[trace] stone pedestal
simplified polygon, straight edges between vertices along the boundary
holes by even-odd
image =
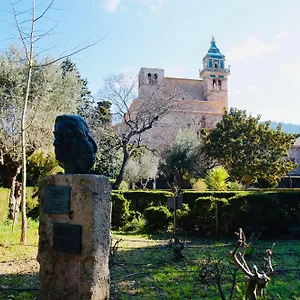
[[[38,259],[40,266],[40,300],[68,300],[109,299],[109,269],[108,264],[109,256],[110,236],[111,186],[108,179],[104,176],[92,175],[76,175],[58,175],[48,176],[40,187],[39,195],[40,199],[40,218]],[[69,192],[69,209],[60,209],[67,204],[56,200],[56,192],[49,193],[49,188],[54,189],[61,187]],[[49,200],[51,205],[49,210]],[[53,210],[53,205],[57,207]]]

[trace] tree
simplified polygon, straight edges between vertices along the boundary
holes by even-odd
[[[92,109],[93,104],[94,100],[92,96],[92,94],[88,87],[88,80],[82,78],[78,69],[76,65],[71,60],[68,56],[67,59],[66,57],[62,62],[63,77],[64,77],[69,73],[71,73],[76,74],[79,84],[81,87],[81,103],[77,113],[86,119],[89,115],[89,113]]]
[[[255,117],[247,115],[246,111],[231,108],[229,112],[225,112],[222,120],[218,123],[216,127],[205,139],[205,145],[204,149],[208,156],[216,160],[226,168],[232,180],[236,180],[243,184],[245,187],[258,181],[259,179],[264,180],[272,184],[277,184],[280,179],[290,171],[297,165],[288,159],[288,151],[297,138],[297,135],[282,132],[280,125],[274,130],[270,128],[270,122],[260,122],[260,116]]]
[[[63,113],[75,113],[80,105],[81,86],[79,84],[75,73],[69,72],[63,77],[62,72],[61,64],[57,63],[41,67],[36,67],[32,69],[31,74],[30,91],[28,95],[26,114],[26,128],[22,122],[24,115],[24,92],[27,87],[27,77],[28,67],[22,50],[11,47],[7,53],[0,57],[0,143],[1,163],[0,168],[2,181],[3,185],[12,189],[11,195],[13,198],[16,181],[16,177],[23,167],[24,162],[22,156],[25,155],[25,159],[32,154],[35,150],[52,143],[53,124],[56,116]],[[23,183],[26,187],[26,176],[23,171],[22,178]],[[46,64],[49,60],[47,57],[42,63]],[[26,145],[24,145],[24,137],[26,140]],[[25,136],[21,135],[22,131]]]
[[[154,179],[156,177],[158,170],[158,166],[159,158],[146,149],[145,149],[139,153],[134,157],[130,158],[127,164],[126,169],[126,173],[125,177],[134,189],[136,182],[140,181],[142,188],[145,189],[150,179]]]
[[[136,99],[136,80],[131,76],[124,74],[113,74],[105,78],[103,87],[100,89],[98,98],[102,101],[108,101],[112,103],[112,109],[115,120],[121,123],[114,125],[114,129],[118,137],[120,142],[118,147],[122,149],[123,157],[121,168],[114,185],[114,189],[118,189],[125,176],[126,165],[127,165],[129,159],[140,145],[140,137],[142,133],[152,128],[153,124],[159,120],[169,110],[173,103],[171,101],[177,93],[177,91],[175,87],[168,92],[164,91],[162,86],[157,84],[147,92],[145,97],[142,99]]]
[[[169,185],[176,196],[179,195],[181,187],[192,178],[199,177],[208,167],[208,160],[203,156],[202,149],[202,141],[198,137],[196,133],[192,131],[183,131],[176,136],[174,143],[165,150],[162,155],[162,160],[159,167],[160,172],[165,176],[167,180]]]
[[[17,30],[19,43],[21,43],[24,55],[23,60],[25,68],[25,77],[24,75],[25,87],[23,90],[22,97],[21,124],[20,129],[22,156],[22,184],[21,201],[22,225],[21,242],[26,244],[27,221],[26,216],[26,169],[27,147],[27,132],[31,127],[32,123],[28,114],[29,99],[31,92],[31,83],[33,79],[33,74],[34,70],[51,65],[92,46],[98,42],[95,43],[68,53],[53,60],[49,60],[42,63],[38,61],[38,56],[48,49],[39,49],[37,53],[35,51],[38,47],[38,43],[45,37],[50,35],[56,25],[49,30],[44,31],[40,29],[36,31],[36,26],[41,23],[52,6],[55,0],[49,0],[45,7],[40,6],[41,13],[37,14],[36,0],[32,0],[30,5],[26,4],[24,11],[17,11],[17,6],[23,1],[18,1],[14,3],[10,0],[14,21],[13,27]]]
[[[112,118],[110,109],[111,107],[111,102],[107,101],[99,101],[96,105],[90,108],[89,112],[86,117],[88,123],[93,136],[96,141],[98,146],[98,150],[96,154],[96,161],[92,171],[96,174],[101,174],[107,176],[111,178],[116,178],[120,170],[122,161],[122,154],[119,148],[120,142],[119,137],[115,133],[111,124]]]
[[[228,181],[229,175],[225,168],[221,166],[218,166],[214,168],[207,171],[207,173],[205,177],[205,182],[207,186],[210,190],[215,190],[219,191],[226,190],[227,188]]]

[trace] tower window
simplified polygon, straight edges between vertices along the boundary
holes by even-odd
[[[154,82],[157,83],[158,81],[158,76],[155,72],[154,77]]]
[[[220,91],[222,88],[222,82],[219,78],[218,83],[218,84]]]
[[[213,89],[216,89],[216,79],[213,79]]]
[[[152,78],[151,73],[148,73],[147,77],[148,75],[148,84],[151,84],[152,80],[151,76]]]
[[[219,66],[217,62],[215,62],[214,65],[215,68],[218,68]]]

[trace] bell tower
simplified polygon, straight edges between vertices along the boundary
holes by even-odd
[[[212,36],[211,45],[207,53],[203,59],[203,68],[200,72],[200,78],[203,79],[203,91],[205,100],[211,102],[217,102],[224,108],[228,109],[227,86],[227,78],[230,74],[230,68],[225,68],[225,55],[221,54],[216,44],[214,37]]]

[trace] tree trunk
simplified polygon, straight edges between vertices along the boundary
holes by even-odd
[[[8,218],[15,221],[17,217],[19,211],[20,199],[20,185],[17,181],[17,177],[20,171],[21,167],[18,167],[16,171],[11,179],[10,189],[11,189],[10,193],[9,204],[9,214]]]
[[[128,161],[130,157],[130,151],[129,153],[127,144],[123,146],[123,159],[121,169],[119,174],[114,184],[113,185],[113,189],[119,189],[120,186],[125,177],[126,172],[126,168]]]

